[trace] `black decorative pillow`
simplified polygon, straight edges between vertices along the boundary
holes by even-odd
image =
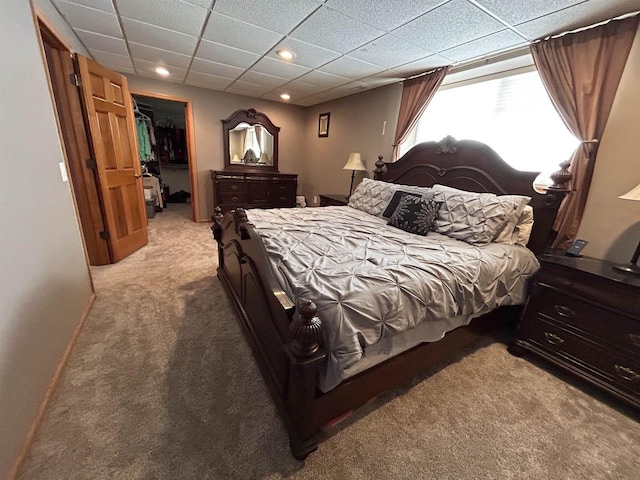
[[[408,195],[420,198],[422,195],[422,193],[418,193],[402,191],[398,190],[394,194],[392,198],[389,202],[382,215],[386,218],[390,218],[396,209],[400,201],[403,197]]]
[[[388,223],[390,225],[408,232],[424,236],[431,230],[442,202],[437,202],[433,200],[432,196],[418,197],[407,195],[401,198],[396,209],[393,213]]]

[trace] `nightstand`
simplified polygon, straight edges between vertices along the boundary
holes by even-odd
[[[329,206],[346,206],[348,202],[348,197],[343,195],[325,194],[320,194],[320,207]]]
[[[635,406],[640,408],[640,277],[622,273],[614,269],[612,263],[586,257],[576,258],[572,257],[543,255],[539,259],[542,267],[535,275],[530,286],[530,295],[520,321],[516,338],[508,350],[515,355],[521,355],[527,350],[577,375]]]

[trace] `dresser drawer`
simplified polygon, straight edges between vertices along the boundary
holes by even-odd
[[[640,396],[640,363],[637,356],[623,352],[615,352],[602,348],[586,339],[542,318],[538,317],[535,321],[528,321],[523,332],[527,336],[527,341],[552,354],[607,383],[612,384],[636,397]]]
[[[284,195],[293,196],[295,197],[297,186],[294,182],[280,182],[278,183],[274,183],[270,185],[270,192],[272,196],[276,197]]]
[[[231,181],[219,181],[217,185],[221,193],[229,193],[236,194],[240,193],[245,194],[247,193],[247,184],[243,182]]]
[[[539,313],[558,323],[565,325],[589,336],[599,343],[607,343],[616,348],[622,348],[640,355],[640,322],[626,316],[609,311],[567,294],[558,292],[554,289],[542,284],[537,284],[536,289],[533,293],[528,314],[534,315]]]
[[[221,205],[240,206],[246,205],[248,201],[248,195],[245,193],[220,192],[219,196]]]

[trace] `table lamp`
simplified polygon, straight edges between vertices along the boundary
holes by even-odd
[[[350,153],[349,158],[343,169],[348,170],[352,170],[351,182],[349,196],[350,197],[352,193],[353,183],[355,175],[355,171],[365,171],[366,169],[362,162],[361,158],[360,153]]]
[[[617,264],[613,267],[618,270],[639,275],[640,275],[640,268],[637,263],[640,256],[640,241],[629,263],[627,264]],[[640,201],[640,184],[639,184],[628,192],[618,197],[618,198],[623,199]]]

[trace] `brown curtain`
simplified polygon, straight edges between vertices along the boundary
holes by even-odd
[[[393,161],[397,160],[399,144],[404,140],[414,127],[448,72],[450,67],[446,66],[437,69],[419,77],[404,81],[400,108],[395,136],[393,155]]]
[[[550,97],[567,127],[582,143],[571,157],[572,189],[561,205],[554,228],[558,232],[553,248],[567,248],[576,236],[583,213],[592,177],[597,151],[638,26],[640,15],[620,20],[611,21],[606,24],[585,30],[539,41],[530,46],[535,64]]]

